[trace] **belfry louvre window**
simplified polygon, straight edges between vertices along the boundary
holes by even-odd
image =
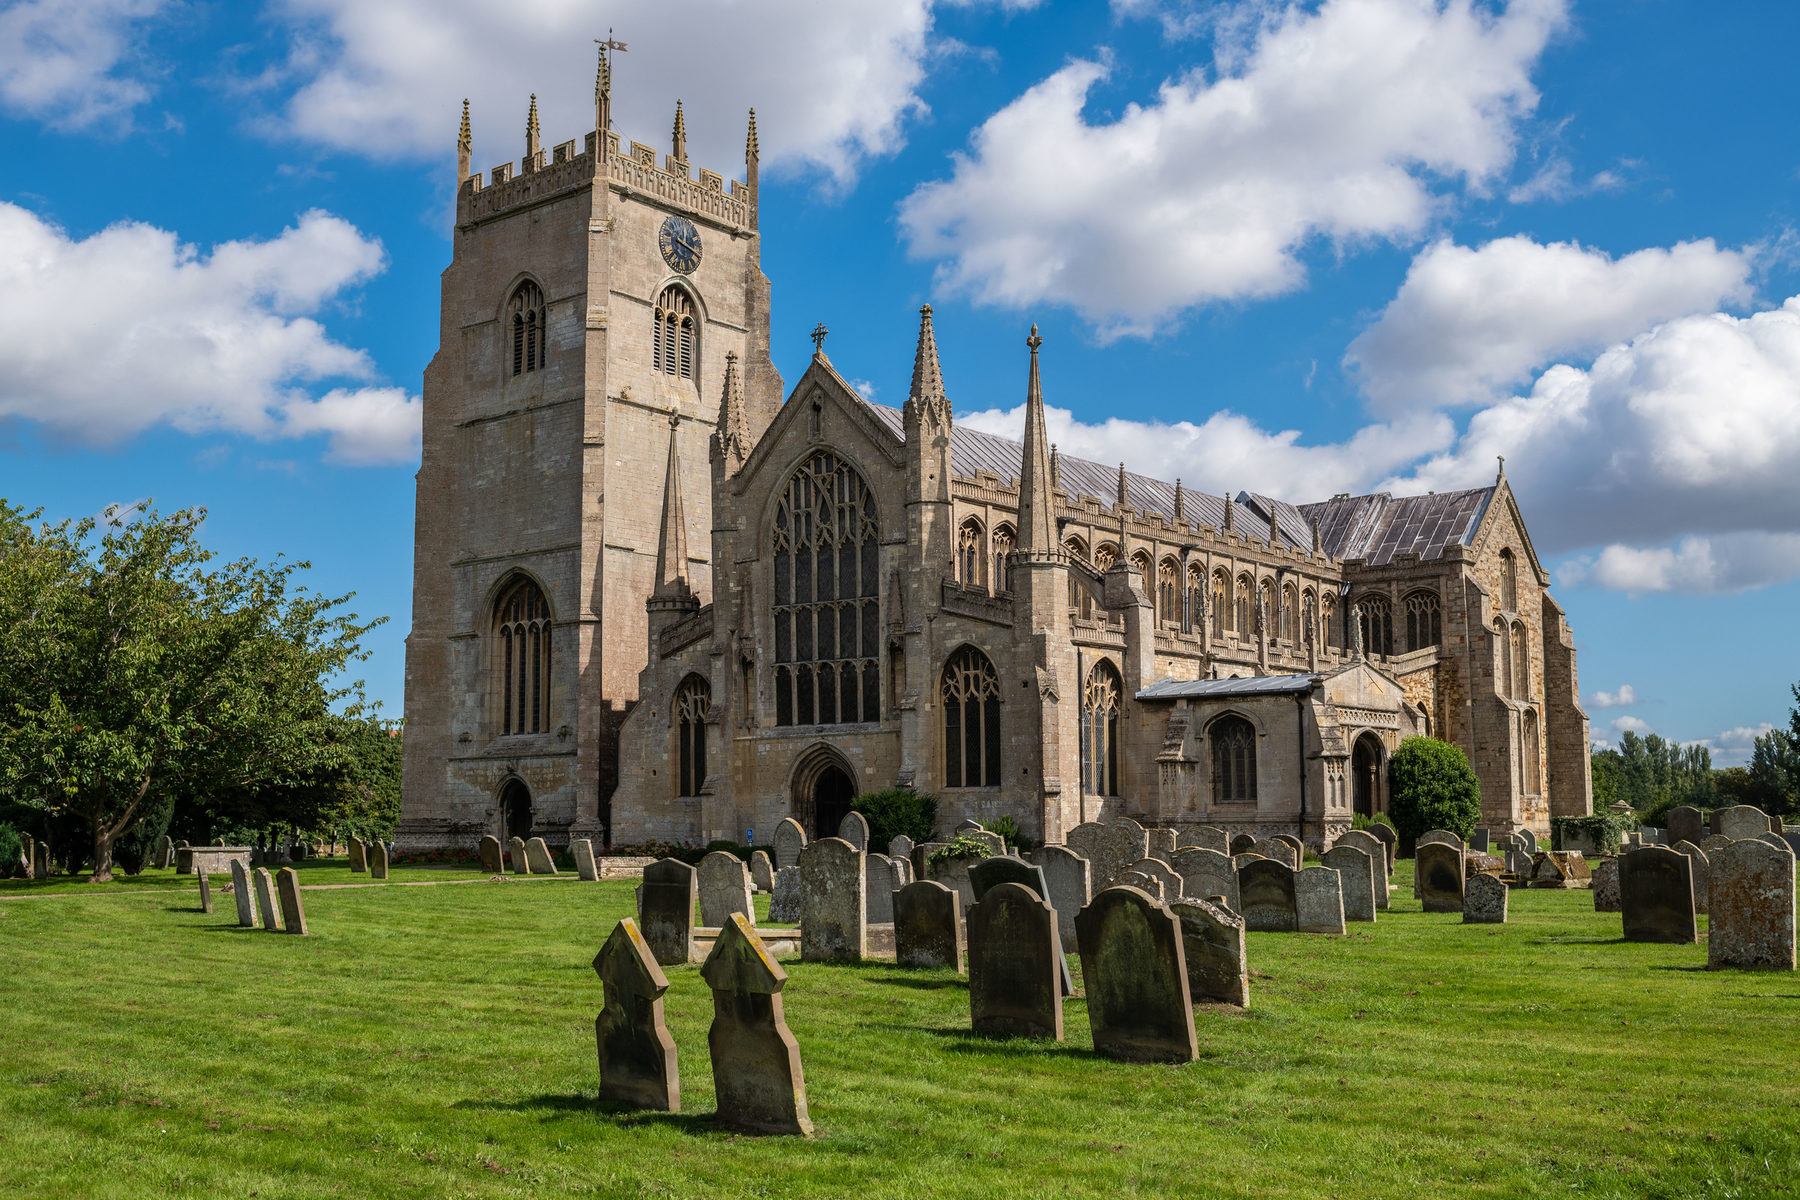
[[[697,355],[697,336],[692,297],[685,289],[676,285],[669,285],[659,298],[654,311],[653,346],[653,369],[658,372],[694,380]]]
[[[951,656],[943,671],[941,692],[944,709],[945,787],[993,787],[1001,783],[1000,691],[996,671],[987,656],[973,646],[963,646]]]
[[[1213,768],[1213,798],[1215,804],[1254,804],[1257,800],[1256,761],[1256,733],[1253,725],[1242,716],[1228,715],[1216,720],[1209,728]]]
[[[541,290],[535,283],[528,280],[520,284],[513,294],[508,306],[512,340],[512,360],[511,373],[515,376],[538,369],[544,365],[547,348],[544,299]]]
[[[1406,615],[1407,649],[1412,651],[1438,645],[1441,640],[1441,609],[1438,595],[1434,592],[1420,590],[1408,594],[1404,601]]]
[[[549,721],[549,692],[551,676],[551,620],[546,600],[535,582],[523,578],[504,592],[496,607],[496,639],[495,668],[500,691],[500,732],[504,735],[543,733]]]
[[[1118,742],[1118,727],[1122,686],[1118,673],[1109,662],[1102,660],[1090,672],[1083,694],[1082,770],[1084,787],[1089,794],[1111,796],[1119,795]]]
[[[872,494],[860,474],[829,451],[814,452],[791,478],[776,511],[773,531],[775,646],[775,701],[777,725],[872,723],[880,720],[878,583],[880,571],[877,514]]]
[[[673,707],[677,727],[676,748],[679,795],[683,797],[698,796],[707,775],[706,725],[710,715],[710,685],[699,676],[690,676],[676,691]]]

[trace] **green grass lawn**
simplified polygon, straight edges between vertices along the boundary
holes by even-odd
[[[1791,974],[1708,973],[1704,948],[1622,944],[1617,914],[1594,914],[1588,892],[1514,891],[1510,925],[1486,928],[1418,911],[1404,863],[1391,912],[1343,937],[1251,934],[1251,1010],[1198,1009],[1199,1062],[1177,1067],[1116,1064],[1092,1055],[1083,1000],[1065,1003],[1066,1042],[987,1041],[969,1034],[966,986],[952,974],[790,962],[786,1012],[801,1049],[816,1140],[750,1138],[716,1131],[706,1037],[711,998],[695,967],[673,968],[666,1006],[680,1054],[683,1114],[653,1115],[599,1109],[592,1025],[601,997],[590,959],[632,901],[632,883],[520,882],[308,891],[308,939],[236,929],[228,895],[200,915],[192,878],[154,871],[110,885],[7,883],[0,894],[0,1196],[86,1196],[904,1196],[1414,1197],[1431,1196],[1756,1197],[1800,1192],[1800,979]],[[305,866],[306,883],[359,881],[340,862]],[[398,869],[394,880],[478,878],[478,873]]]

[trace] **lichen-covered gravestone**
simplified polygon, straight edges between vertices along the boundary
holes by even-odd
[[[713,993],[714,1017],[708,1035],[719,1124],[746,1133],[812,1136],[800,1053],[796,1040],[786,1024],[781,993],[788,978],[744,915],[734,913],[723,927],[700,973]]]
[[[773,891],[774,868],[772,860],[766,851],[757,850],[752,853],[749,861],[752,883],[758,892],[768,893]]]
[[[509,840],[509,851],[512,873],[522,875],[530,874],[530,870],[525,842],[522,838],[515,836]]]
[[[706,855],[698,866],[696,873],[701,926],[722,928],[734,912],[754,917],[751,886],[747,868],[742,859],[727,851],[715,851]]]
[[[785,818],[777,825],[774,837],[774,853],[776,870],[798,866],[800,852],[807,843],[806,834],[798,822],[791,818]]]
[[[534,875],[555,875],[559,873],[544,839],[540,837],[533,837],[526,844],[526,857],[530,873]]]
[[[1168,905],[1180,922],[1190,996],[1194,1003],[1209,1001],[1247,1007],[1248,974],[1244,922],[1236,913],[1207,899],[1185,898]]]
[[[1161,879],[1135,870],[1131,870],[1124,873],[1113,886],[1134,888],[1143,892],[1158,903],[1163,903],[1165,896],[1164,885]]]
[[[1177,848],[1177,832],[1172,829],[1156,827],[1146,829],[1147,841],[1147,857],[1163,861],[1165,864],[1169,862]]]
[[[1238,869],[1238,887],[1242,906],[1241,911],[1247,930],[1265,932],[1294,932],[1297,928],[1295,873],[1286,863],[1266,858],[1258,858],[1244,864]]]
[[[1704,815],[1697,807],[1682,805],[1671,809],[1667,816],[1667,840],[1672,845],[1684,840],[1697,845],[1706,835]]]
[[[1092,894],[1090,866],[1087,860],[1065,846],[1050,845],[1041,848],[1036,856],[1048,893],[1045,897],[1057,912],[1060,937],[1065,947],[1076,946],[1075,916],[1089,901]]]
[[[1732,968],[1796,969],[1795,856],[1754,838],[1732,842],[1710,855],[1708,966],[1715,969]]]
[[[1624,938],[1628,941],[1692,944],[1697,941],[1697,926],[1694,902],[1691,864],[1687,856],[1670,847],[1643,846],[1618,858],[1618,876]]]
[[[1591,886],[1594,912],[1621,912],[1621,905],[1618,858],[1614,856],[1605,857],[1592,871]]]
[[[920,881],[908,885],[895,894],[893,902],[897,964],[902,967],[927,968],[948,967],[960,973],[963,969],[964,941],[960,896],[953,890],[933,881]]]
[[[253,928],[257,923],[257,911],[249,872],[240,859],[233,858],[230,865],[233,878],[233,893],[240,927]]]
[[[1297,932],[1343,935],[1345,926],[1341,877],[1336,870],[1323,866],[1304,868],[1294,875]]]
[[[1211,850],[1228,856],[1230,848],[1230,837],[1224,830],[1212,825],[1190,826],[1180,831],[1177,841],[1177,851],[1184,849],[1195,848]]]
[[[1170,900],[1180,898],[1183,893],[1183,879],[1169,863],[1160,858],[1152,856],[1133,864],[1131,870],[1159,881],[1162,885],[1163,899]]]
[[[853,845],[858,851],[867,852],[869,848],[869,825],[863,814],[854,811],[845,815],[840,822],[837,836]]]
[[[775,872],[768,915],[769,923],[790,924],[799,922],[801,907],[801,877],[798,865],[779,869]]]
[[[1098,889],[1108,885],[1148,855],[1148,833],[1142,825],[1129,817],[1118,817],[1103,823],[1094,854],[1088,854],[1094,875],[1094,886]]]
[[[1061,951],[1054,910],[1032,890],[1019,883],[1000,883],[970,909],[967,922],[967,944],[972,1028],[980,1034],[1062,1039]]]
[[[1385,824],[1375,823],[1366,831],[1382,842],[1385,852],[1387,872],[1392,875],[1394,871],[1398,845],[1398,834],[1392,827]]]
[[[1213,849],[1201,847],[1191,847],[1176,851],[1172,865],[1182,882],[1180,896],[1203,899],[1213,896],[1222,897],[1229,908],[1235,912],[1240,908],[1236,867],[1228,856]]]
[[[866,883],[862,853],[842,838],[825,838],[809,843],[800,853],[801,891],[801,948],[803,961],[859,961],[867,956],[867,920]]]
[[[1739,805],[1714,811],[1712,815],[1712,826],[1714,833],[1735,840],[1751,839],[1771,830],[1768,815],[1758,807],[1747,805]]]
[[[281,869],[278,875],[278,887],[284,931],[292,935],[303,936],[308,933],[298,874],[292,866]]]
[[[370,876],[372,880],[386,880],[389,876],[389,853],[387,845],[377,840],[371,847],[370,862]]]
[[[1372,878],[1372,889],[1377,911],[1389,908],[1389,862],[1386,844],[1367,830],[1353,830],[1342,835],[1334,845],[1360,849],[1366,852],[1371,860]]]
[[[1043,899],[1049,901],[1049,888],[1041,867],[1010,856],[1003,856],[978,861],[970,866],[968,873],[971,889],[977,903],[999,883],[1011,882],[1021,884]],[[1064,995],[1074,995],[1073,979],[1064,956],[1069,944],[1061,939],[1061,914],[1058,910],[1058,960]]]
[[[1418,844],[1415,853],[1416,891],[1426,913],[1444,913],[1461,912],[1463,907],[1464,875],[1463,850],[1460,843],[1431,842]]]
[[[638,892],[640,930],[655,960],[661,965],[679,965],[689,962],[693,949],[694,911],[697,898],[697,872],[693,866],[672,858],[665,858],[646,866]]]
[[[902,834],[896,834],[890,841],[888,851],[890,857],[910,861],[915,845],[914,841],[909,836]]]
[[[1718,850],[1729,844],[1733,839],[1717,834],[1712,834],[1704,839],[1700,844],[1700,849],[1710,857]]]
[[[367,859],[367,845],[360,839],[352,836],[348,842],[349,865],[352,873],[366,873],[368,868]]]
[[[1257,839],[1253,836],[1248,834],[1237,834],[1231,836],[1229,843],[1229,852],[1234,858],[1239,855],[1251,852]]]
[[[1358,846],[1340,844],[1325,852],[1321,860],[1325,867],[1339,872],[1342,892],[1343,917],[1346,922],[1372,922],[1376,920],[1376,905],[1374,861],[1368,853]]]
[[[490,834],[483,836],[478,844],[478,854],[482,870],[490,876],[504,873],[504,865],[501,845],[498,838]]]
[[[1506,924],[1509,890],[1503,881],[1490,873],[1476,873],[1469,878],[1464,887],[1462,906],[1464,924],[1483,923]]]
[[[1695,898],[1695,908],[1697,913],[1704,914],[1709,912],[1708,904],[1710,873],[1710,861],[1708,855],[1695,844],[1688,841],[1676,842],[1673,848],[1689,857],[1691,866]]]
[[[1095,1051],[1110,1058],[1137,1062],[1190,1062],[1198,1056],[1180,919],[1138,889],[1121,887],[1101,891],[1077,917],[1086,1000]]]
[[[1249,852],[1258,854],[1266,858],[1281,862],[1288,866],[1290,870],[1298,871],[1300,867],[1300,855],[1286,840],[1277,838],[1260,839],[1251,847]]]
[[[253,871],[257,900],[257,906],[262,919],[262,926],[265,931],[279,932],[279,921],[271,873],[265,867],[257,867]]]
[[[590,839],[571,839],[570,844],[570,852],[580,881],[598,881],[598,867]]]
[[[621,920],[593,960],[593,967],[603,984],[604,1006],[594,1021],[600,1077],[599,1100],[640,1109],[675,1112],[681,1110],[676,1045],[666,1025],[663,997],[670,985],[634,920]]]
[[[867,921],[871,924],[886,924],[894,921],[893,896],[903,884],[900,870],[895,860],[885,855],[870,853],[865,856],[865,887],[867,907]]]

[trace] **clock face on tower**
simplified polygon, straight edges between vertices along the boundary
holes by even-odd
[[[659,237],[659,245],[663,258],[670,268],[683,274],[691,274],[699,264],[701,256],[700,232],[691,221],[676,215],[668,215],[662,225]]]

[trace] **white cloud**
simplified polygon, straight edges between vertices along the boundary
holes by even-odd
[[[0,10],[0,106],[66,129],[90,126],[106,118],[123,117],[149,98],[150,89],[140,76],[120,66],[131,53],[139,25],[166,9],[166,0],[19,0]]]
[[[1584,183],[1575,182],[1573,168],[1567,159],[1558,156],[1551,158],[1526,181],[1512,188],[1508,193],[1508,201],[1515,204],[1526,204],[1542,201],[1560,203],[1583,195],[1614,190],[1624,186],[1624,179],[1616,172],[1607,169],[1598,172]]]
[[[1633,706],[1638,698],[1632,685],[1624,684],[1615,692],[1600,691],[1593,693],[1590,699],[1591,706],[1598,709]]]
[[[1071,62],[987,120],[946,179],[922,185],[902,204],[901,222],[913,254],[940,260],[939,285],[981,300],[1015,306],[1044,301],[1072,306],[1111,334],[1149,332],[1183,309],[1206,301],[1256,298],[1290,291],[1302,282],[1301,246],[1320,237],[1345,245],[1418,236],[1441,204],[1440,185],[1483,188],[1512,164],[1517,123],[1538,101],[1529,73],[1566,16],[1563,0],[1515,0],[1498,13],[1462,0],[1327,0],[1317,8],[1257,5],[1241,34],[1229,24],[1214,41],[1214,63],[1164,83],[1152,104],[1128,106],[1116,122],[1092,124],[1085,113],[1093,89],[1110,75],[1109,60]]]
[[[1752,259],[1749,252],[1718,249],[1710,239],[1639,251],[1617,259],[1574,243],[1543,244],[1515,235],[1469,249],[1444,240],[1424,250],[1413,261],[1403,285],[1373,325],[1353,341],[1345,357],[1377,411],[1386,413],[1489,401],[1501,390],[1528,381],[1534,372],[1559,357],[1598,351],[1662,321],[1749,299]]]
[[[312,210],[274,239],[223,243],[205,255],[166,230],[122,222],[78,241],[23,208],[0,202],[0,419],[33,420],[58,439],[110,445],[161,423],[189,432],[220,430],[266,438],[329,434],[334,458],[354,462],[399,462],[416,455],[419,404],[392,387],[335,388],[316,398],[305,385],[341,380],[368,381],[375,373],[366,354],[332,340],[314,317],[321,307],[384,268],[383,247],[338,217]]]
[[[1626,715],[1615,719],[1613,723],[1614,728],[1622,732],[1633,732],[1641,734],[1647,734],[1653,731],[1653,727],[1647,722],[1635,716]]]
[[[1715,766],[1742,765],[1748,762],[1753,752],[1756,739],[1769,733],[1776,727],[1771,723],[1765,722],[1753,727],[1746,726],[1725,730],[1699,742],[1713,752]]]
[[[1673,546],[1640,547],[1618,544],[1608,545],[1596,556],[1577,558],[1561,566],[1557,581],[1569,586],[1592,585],[1631,593],[1678,592],[1693,594],[1718,594],[1740,592],[1779,583],[1800,574],[1800,535],[1753,532],[1705,537],[1685,537]]]

